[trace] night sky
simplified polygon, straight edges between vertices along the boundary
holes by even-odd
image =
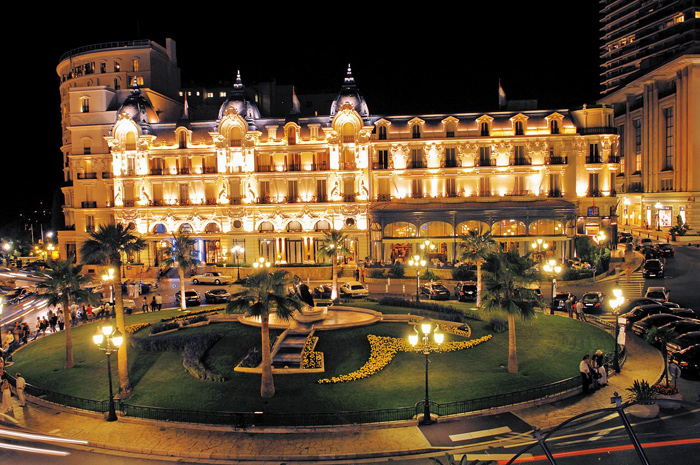
[[[436,12],[426,12],[422,6],[399,3],[393,6],[362,5],[362,9],[348,7],[336,12],[312,14],[304,12],[326,7],[303,4],[293,11],[275,10],[273,4],[260,4],[256,10],[232,4],[205,5],[189,11],[148,13],[144,6],[134,6],[132,11],[83,13],[74,7],[42,12],[41,18],[20,15],[16,18],[28,18],[22,32],[6,38],[7,71],[15,78],[6,89],[14,108],[3,117],[11,125],[6,128],[5,176],[0,184],[0,225],[42,205],[49,209],[54,191],[61,187],[60,123],[57,66],[59,57],[74,48],[104,42],[149,39],[164,45],[166,36],[175,39],[183,84],[215,85],[220,81],[233,81],[239,69],[245,85],[273,78],[280,84],[295,84],[298,93],[338,92],[350,63],[357,84],[372,114],[415,114],[496,111],[499,78],[509,100],[536,99],[541,109],[564,109],[594,103],[598,96],[599,46],[598,2],[590,0],[573,2],[544,0],[536,2],[477,2],[494,6],[471,7],[474,2],[436,3]]]

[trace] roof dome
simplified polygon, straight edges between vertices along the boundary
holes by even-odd
[[[258,118],[260,118],[260,113],[257,105],[246,98],[245,94],[245,90],[240,76],[240,72],[238,72],[236,81],[234,85],[234,89],[230,96],[226,99],[219,110],[218,121],[220,121],[226,114],[232,110],[234,110],[249,123]]]
[[[134,79],[131,95],[126,99],[117,113],[117,116],[124,114],[128,114],[135,123],[140,126],[144,133],[150,132],[150,124],[159,122],[159,117],[148,100],[142,95],[139,87]]]
[[[369,116],[369,111],[366,103],[364,99],[360,94],[352,74],[350,65],[348,65],[347,73],[344,82],[344,84],[332,104],[330,114],[331,117],[335,116],[341,106],[347,103],[351,104],[356,111],[363,117]]]

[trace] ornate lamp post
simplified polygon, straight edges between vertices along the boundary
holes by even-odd
[[[615,318],[615,334],[614,349],[613,368],[616,373],[620,373],[621,370],[619,362],[619,345],[618,341],[620,330],[619,311],[621,307],[625,300],[621,289],[615,288],[613,292],[615,299],[610,300],[610,304],[612,308],[612,311]]]
[[[541,259],[541,255],[543,251],[546,251],[549,246],[548,242],[545,241],[541,238],[536,238],[538,239],[532,241],[531,246],[534,252],[535,250],[538,256],[538,259]]]
[[[117,416],[115,410],[112,382],[111,367],[111,354],[117,351],[123,341],[123,337],[122,334],[110,325],[107,325],[99,327],[97,332],[93,336],[93,340],[100,350],[104,351],[107,357],[107,366],[109,385],[109,409],[107,419],[107,421],[117,421]]]
[[[417,255],[416,255],[410,259],[408,263],[412,267],[416,269],[416,302],[420,302],[419,292],[420,272],[420,268],[425,267],[426,263],[426,259],[422,259]]]
[[[432,420],[430,411],[429,388],[429,354],[437,349],[444,340],[444,334],[437,332],[437,324],[433,330],[432,323],[421,323],[422,336],[419,341],[418,327],[414,327],[416,334],[409,335],[409,342],[417,352],[422,352],[425,356],[425,386],[424,415],[421,424],[426,425],[432,424]],[[438,345],[431,345],[429,336],[432,331],[434,342]]]
[[[543,270],[548,273],[552,276],[551,301],[550,308],[551,314],[554,314],[554,300],[556,292],[556,276],[560,274],[562,269],[561,265],[556,264],[556,260],[551,259],[543,266]]]
[[[240,267],[239,258],[240,254],[244,253],[245,249],[239,245],[235,245],[231,250],[231,253],[235,255],[237,271],[237,282],[240,282]]]

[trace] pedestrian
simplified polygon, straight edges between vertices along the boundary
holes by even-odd
[[[577,318],[581,321],[587,321],[584,313],[582,300],[578,300],[576,304],[576,310]]]
[[[591,372],[588,360],[590,355],[586,354],[580,363],[579,368],[582,380],[583,393],[587,395],[590,391]]]
[[[57,314],[62,310],[57,310],[57,311],[53,313],[49,321],[52,333],[55,333],[57,328],[58,321],[58,317]]]
[[[0,413],[6,413],[12,411],[12,406],[10,385],[8,379],[3,379],[0,388],[1,394]]]
[[[157,309],[159,311],[161,311],[162,307],[162,297],[160,293],[158,293],[155,298],[156,299]]]
[[[58,317],[58,321],[57,321],[59,329],[59,331],[63,331],[65,325],[63,313],[64,312],[60,311]]]
[[[156,297],[155,294],[152,298],[150,306],[151,306],[151,311],[154,312],[157,310],[157,306]]]
[[[148,312],[149,308],[149,306],[148,301],[146,297],[143,297],[142,304],[142,310],[144,313]]]
[[[23,344],[27,344],[30,333],[30,331],[29,326],[27,322],[22,323],[22,334],[21,338]]]
[[[15,385],[20,407],[24,407],[26,405],[25,394],[24,392],[26,387],[26,382],[20,373],[16,373],[15,380],[16,381]]]
[[[626,281],[629,283],[630,282],[631,272],[631,268],[629,264],[627,264],[625,270],[626,277]]]
[[[599,387],[607,386],[607,375],[605,363],[605,358],[602,350],[597,350],[593,358],[593,368],[597,373],[597,383]]]
[[[574,314],[573,307],[574,304],[573,299],[573,295],[570,295],[565,302],[565,306],[570,319],[574,317],[573,312]]]

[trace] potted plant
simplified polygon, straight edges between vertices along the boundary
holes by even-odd
[[[634,380],[633,384],[627,391],[631,392],[630,399],[628,399],[632,402],[638,403],[630,406],[625,410],[632,415],[639,418],[653,418],[657,416],[659,412],[659,407],[656,403],[657,393],[655,386],[650,386],[648,382],[642,379],[643,380]]]
[[[682,400],[682,396],[677,386],[669,384],[658,383],[653,386],[657,393],[656,397],[659,408],[670,409],[679,409],[682,404],[675,402],[670,402],[667,400]]]
[[[662,399],[682,400],[682,397],[677,386],[669,384],[669,376],[667,350],[667,344],[670,338],[675,335],[672,329],[664,327],[652,327],[647,334],[646,338],[650,343],[658,345],[662,353],[664,362],[664,373],[663,375],[664,383],[658,383],[653,386],[657,393],[657,400]],[[676,402],[665,402],[661,400],[657,403],[661,408],[672,409],[680,408],[681,404]]]

